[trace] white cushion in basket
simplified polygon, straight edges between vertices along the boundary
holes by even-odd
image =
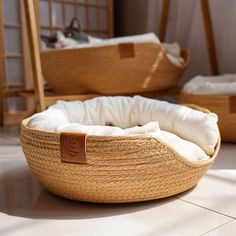
[[[236,74],[224,74],[226,75],[214,76],[197,76],[192,79],[188,82],[185,85],[183,89],[185,92],[198,95],[236,95]]]
[[[68,132],[81,132],[93,135],[120,135],[147,134],[160,139],[166,142],[182,155],[193,160],[197,160],[208,159],[207,155],[213,154],[219,135],[217,123],[217,117],[214,113],[207,114],[194,110],[184,106],[172,104],[162,101],[150,99],[138,96],[132,97],[124,97],[119,96],[115,97],[100,97],[82,102],[78,101],[72,102],[67,102],[59,101],[55,104],[51,106],[45,111],[34,115],[29,121],[28,127],[49,131]]]

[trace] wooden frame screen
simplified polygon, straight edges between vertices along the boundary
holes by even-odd
[[[32,99],[26,91],[32,91],[34,87],[32,76],[31,61],[29,50],[29,43],[27,35],[27,30],[25,18],[24,0],[0,0],[0,56],[1,54],[0,63],[0,123],[3,124],[3,98],[8,97],[5,99],[5,110],[9,112],[14,104],[13,110],[17,111],[22,110],[27,110],[27,113],[31,113],[34,109],[34,103]],[[53,32],[67,26],[73,17],[77,16],[81,23],[83,30],[92,35],[103,38],[113,37],[113,0],[34,0],[39,17],[39,23],[40,33],[48,35]],[[12,97],[26,95],[26,101],[21,98],[18,100],[12,99]],[[5,39],[10,37],[10,41]]]
[[[40,25],[41,32],[49,33],[65,27],[65,26],[69,24],[73,16],[79,17],[83,30],[92,35],[105,38],[113,36],[113,17],[112,8],[113,8],[111,0],[40,0],[38,6],[39,9]],[[46,13],[44,9],[49,9]]]
[[[0,80],[0,125],[3,125],[3,103],[5,106],[5,111],[6,111],[14,116],[21,115],[25,116],[25,110],[32,106],[32,99],[27,99],[27,101],[18,97],[20,96],[19,92],[32,88],[32,80],[29,79],[32,78],[29,70],[27,69],[29,64],[27,59],[28,43],[27,38],[25,38],[26,33],[25,20],[25,14],[23,6],[23,1],[19,0],[1,0],[0,3],[0,52],[1,57],[0,64],[0,69],[1,73]]]

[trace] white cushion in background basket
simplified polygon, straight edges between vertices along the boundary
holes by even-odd
[[[67,102],[59,101],[55,104],[51,106],[45,111],[32,116],[28,124],[29,127],[47,131],[68,132],[82,132],[91,135],[122,135],[145,134],[158,138],[169,144],[173,148],[183,156],[192,160],[204,160],[210,158],[206,155],[212,155],[219,137],[217,122],[217,117],[214,113],[206,114],[184,106],[172,104],[162,101],[145,98],[140,96],[130,97],[125,97],[117,96],[115,97],[99,97],[82,102],[78,101],[72,102]]]
[[[200,75],[195,77],[185,84],[183,89],[185,92],[197,95],[236,95],[236,74],[224,74],[226,75],[214,76],[200,76]]]

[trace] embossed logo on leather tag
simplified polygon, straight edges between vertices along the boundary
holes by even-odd
[[[123,43],[118,45],[119,49],[120,57],[121,59],[134,57],[135,56],[134,45],[133,43]]]
[[[64,162],[73,163],[86,164],[86,134],[82,133],[61,133],[60,136],[60,149],[61,161]]]
[[[236,113],[236,96],[230,96],[229,101],[230,105],[229,109],[230,107],[230,113]]]

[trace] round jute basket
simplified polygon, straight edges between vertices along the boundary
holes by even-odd
[[[48,132],[32,129],[27,126],[27,119],[22,122],[21,133],[21,143],[29,165],[32,171],[47,189],[56,195],[70,199],[93,202],[109,203],[132,202],[151,200],[171,196],[187,190],[195,186],[214,161],[218,153],[220,146],[220,139],[215,149],[215,152],[208,161],[196,162],[192,162],[183,157],[176,152],[169,146],[161,141],[146,135],[128,136],[86,136],[86,142],[82,143],[81,148],[85,143],[85,148],[86,161],[82,163],[74,163],[64,162],[61,156],[62,150],[61,133]]]

